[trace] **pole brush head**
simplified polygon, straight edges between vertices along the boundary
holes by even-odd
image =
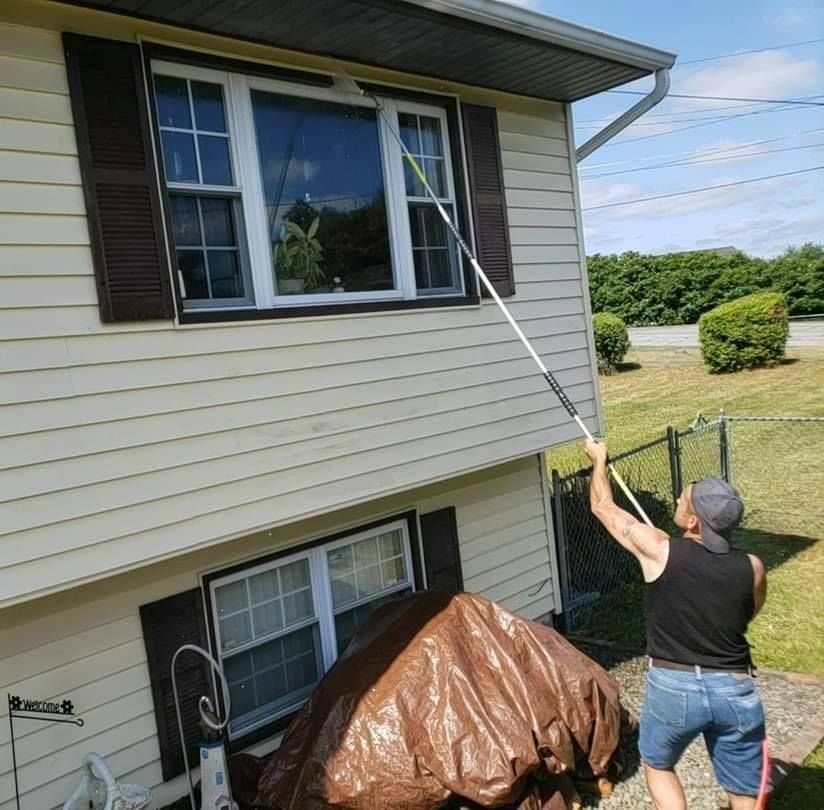
[[[333,77],[333,86],[335,90],[343,95],[354,96],[361,98],[365,96],[363,89],[349,76],[342,72],[337,72]]]

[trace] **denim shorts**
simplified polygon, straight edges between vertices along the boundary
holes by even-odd
[[[643,761],[655,769],[669,770],[675,766],[685,749],[699,734],[703,735],[719,784],[728,792],[753,797],[759,793],[762,769],[762,745],[765,735],[765,720],[760,696],[752,679],[727,673],[682,671],[654,667],[649,669],[640,726],[639,748]]]

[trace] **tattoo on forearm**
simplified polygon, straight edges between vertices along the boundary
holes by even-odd
[[[623,538],[629,538],[633,531],[636,524],[633,522],[627,522],[623,528],[622,533]]]

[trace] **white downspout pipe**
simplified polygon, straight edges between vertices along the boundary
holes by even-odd
[[[575,155],[577,162],[581,162],[593,152],[602,146],[663,100],[670,88],[670,71],[667,67],[655,71],[655,86],[650,93],[576,149]]]

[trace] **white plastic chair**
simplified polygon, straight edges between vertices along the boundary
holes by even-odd
[[[63,810],[127,810],[143,810],[151,801],[151,791],[143,786],[131,784],[122,784],[116,781],[104,759],[96,753],[88,753],[83,760],[84,772],[80,783],[72,795],[64,805]]]

